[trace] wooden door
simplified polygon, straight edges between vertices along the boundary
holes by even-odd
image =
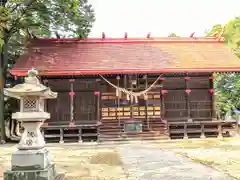
[[[58,92],[58,96],[57,99],[53,99],[47,100],[47,110],[50,114],[50,120],[47,120],[47,122],[50,122],[56,124],[68,124],[70,120],[70,98],[68,92]]]
[[[97,109],[96,110],[97,105],[97,101],[96,96],[95,96],[93,91],[84,91],[80,92],[75,92],[74,103],[74,120],[77,122],[83,122],[96,121],[97,119],[96,115]]]

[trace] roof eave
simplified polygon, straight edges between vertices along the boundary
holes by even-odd
[[[147,74],[166,73],[170,73],[174,72],[178,73],[197,72],[240,72],[240,67],[235,67],[237,68],[187,68],[185,69],[181,68],[163,69],[158,69],[150,70],[152,69],[140,70],[131,69],[121,70],[123,69],[115,70],[65,70],[53,71],[49,71],[39,72],[39,75],[42,76],[57,76],[62,75],[60,76],[79,75],[95,75],[102,74],[100,75],[107,74]],[[27,70],[11,70],[10,73],[14,76],[26,76],[27,74]]]

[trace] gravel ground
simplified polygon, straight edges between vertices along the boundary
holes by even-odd
[[[124,165],[124,169],[128,172],[129,179],[132,180],[160,180],[158,179],[165,180],[204,180],[230,180],[231,178],[224,174],[218,171],[204,165],[195,162],[187,158],[168,150],[163,150],[155,148],[148,148],[152,145],[148,146],[147,144],[142,145],[138,145],[128,145],[117,148]]]
[[[80,144],[64,145],[56,144],[48,145],[48,149],[52,152],[57,166],[58,172],[63,172],[72,177],[82,177],[89,174],[92,177],[101,177],[102,179],[139,180],[196,180],[230,180],[232,179],[225,174],[210,167],[201,164],[174,152],[180,145],[176,146],[176,142],[171,144],[142,142],[134,142],[122,145],[118,144],[107,145],[103,147],[102,146],[94,145],[85,146]],[[216,149],[209,148],[201,149],[195,147],[190,149],[181,148],[180,152],[184,152],[191,156],[198,157],[203,156],[209,159],[213,156],[213,153],[217,155],[216,159],[223,159],[218,156],[226,157],[223,162],[227,159],[233,159],[237,152],[233,154],[230,150],[224,152],[224,154],[220,154]],[[107,164],[91,164],[90,160],[92,156],[100,152],[117,152],[122,160],[124,171],[122,170],[122,166],[111,166]],[[1,172],[7,169],[10,164],[10,156],[16,149],[10,145],[5,145],[0,148],[0,180],[1,180]],[[194,141],[191,146],[195,145],[198,141]],[[181,147],[187,144],[182,143]],[[237,169],[230,168],[237,172]],[[112,177],[108,177],[111,173]],[[240,162],[238,158],[236,161]]]

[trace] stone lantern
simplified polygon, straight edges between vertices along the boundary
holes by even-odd
[[[28,71],[28,75],[25,79],[25,83],[16,85],[12,88],[4,88],[4,94],[9,97],[15,98],[20,100],[20,112],[12,113],[12,118],[22,122],[23,128],[24,126],[24,131],[17,147],[19,149],[14,153],[12,155],[11,170],[4,172],[4,180],[51,180],[56,179],[55,165],[53,164],[50,153],[45,147],[45,142],[40,130],[41,125],[45,120],[50,118],[50,114],[45,111],[45,100],[57,98],[57,93],[53,92],[47,87],[40,83],[39,79],[37,77],[38,72],[34,68],[33,70]]]

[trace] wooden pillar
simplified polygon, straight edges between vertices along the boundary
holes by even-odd
[[[121,92],[117,90],[119,89],[116,89],[117,97],[117,105],[116,118],[118,121],[118,126],[122,125],[121,124],[120,119],[118,115],[119,114],[119,110],[120,106],[119,107],[120,103],[120,97],[121,93],[120,95]],[[117,85],[119,88],[120,84],[120,76],[118,76],[116,77],[117,81]],[[121,129],[120,130],[121,132]]]
[[[73,84],[75,81],[76,80],[72,79],[68,81],[70,81],[70,93],[69,91],[70,98],[70,122],[69,124],[70,126],[74,125],[74,96],[75,96]]]
[[[186,91],[185,89],[186,94],[185,98],[186,96],[186,104],[187,114],[188,122],[191,122],[192,121],[191,114],[190,99],[189,94],[190,96],[191,90],[189,88],[189,82],[190,78],[191,77],[187,76],[185,78],[185,85]]]
[[[60,144],[64,143],[64,138],[63,140],[64,135],[63,128],[60,128],[60,139],[59,143],[62,143]]]
[[[212,120],[216,120],[217,119],[216,114],[216,106],[215,102],[214,87],[214,77],[212,73],[211,76],[209,78],[209,84],[210,90],[209,91],[211,96],[212,106]]]
[[[221,138],[219,139],[223,138],[222,131],[222,124],[220,122],[218,125],[218,138]]]
[[[132,98],[134,97],[130,96],[130,116],[132,120],[133,116],[133,99]],[[133,91],[133,87],[132,80],[133,78],[131,77],[133,76],[129,77],[128,84],[130,83],[130,91]]]
[[[166,90],[163,90],[164,82],[165,79],[164,78],[160,78],[161,81],[164,81],[162,83],[162,87],[160,89],[160,102],[161,100],[160,104],[161,108],[160,106],[161,110],[161,119],[164,120],[165,120],[165,105],[164,94],[168,93],[167,92]]]
[[[184,123],[184,139],[188,139],[187,128],[187,123]]]
[[[78,142],[81,143],[82,143],[82,128],[79,128],[78,131]]]
[[[97,91],[95,93],[96,97],[97,95],[96,100],[96,111],[97,109],[96,115],[96,119],[99,123],[101,120],[101,79],[96,79],[97,87]]]
[[[99,139],[100,127],[99,127],[101,123],[101,103],[100,105],[101,97],[101,81],[100,79],[96,79],[97,87],[94,96],[95,94],[96,106],[96,112],[97,110],[96,114],[97,128],[97,141],[99,141]],[[79,141],[82,142],[82,139],[81,140],[80,137],[82,138],[82,128],[80,129],[79,130]],[[109,111],[108,112],[109,114]]]
[[[147,92],[144,96],[145,104],[145,118],[144,125],[146,125],[148,129],[150,128],[149,125],[148,110],[148,95]],[[149,88],[148,87],[148,79],[147,75],[144,75],[145,83],[145,89]]]
[[[123,81],[124,85],[124,88],[127,89],[127,75],[125,73],[124,78],[124,83]]]
[[[203,138],[207,138],[205,136],[204,125],[205,124],[201,123],[201,134],[200,138],[205,139]]]
[[[48,109],[48,105],[47,101],[44,101],[44,111],[49,112]],[[48,79],[43,79],[43,84],[48,87]],[[51,87],[50,86],[50,88],[51,88]]]
[[[101,117],[100,119],[100,107],[101,109],[100,104],[100,97],[101,99],[100,91],[96,91],[95,93],[96,99],[96,111],[97,109],[96,116],[96,120],[99,121],[100,121]]]
[[[162,106],[161,109],[162,109],[161,114],[162,119],[165,120],[165,97],[164,97],[166,93],[166,90],[161,90],[161,100],[162,98],[161,105]]]

